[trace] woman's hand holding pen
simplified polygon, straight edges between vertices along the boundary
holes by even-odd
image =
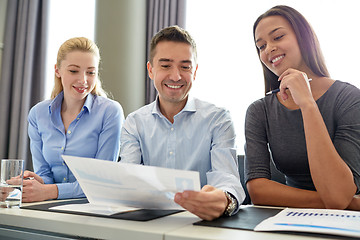
[[[25,171],[24,174],[23,188],[22,201],[25,202],[29,202],[42,201],[50,199],[54,199],[58,198],[58,189],[56,184],[44,184],[44,180],[38,175],[33,172],[29,171]]]
[[[24,173],[24,180],[35,180],[42,184],[44,184],[44,182],[42,178],[33,172],[26,170]]]
[[[24,174],[23,189],[22,201],[25,202],[42,201],[43,199],[41,198],[43,190],[44,184],[44,182],[42,178],[33,172],[25,170]]]
[[[289,68],[281,74],[278,80],[280,83],[279,92],[280,96],[284,101],[288,99],[288,95],[287,91],[289,91],[292,97],[295,104],[302,108],[308,104],[311,103],[311,104],[315,102],[314,98],[313,98],[309,82],[312,79],[308,79],[306,73],[299,71],[295,69]]]

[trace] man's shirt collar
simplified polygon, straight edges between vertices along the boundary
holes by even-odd
[[[183,112],[196,112],[196,107],[194,98],[192,96],[188,95],[188,98],[186,104],[182,110],[177,114],[175,115],[177,115]],[[163,115],[160,110],[160,107],[159,96],[157,95],[152,111],[152,114],[156,114],[160,116],[164,116]]]

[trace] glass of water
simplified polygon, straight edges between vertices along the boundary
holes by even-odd
[[[1,159],[1,173],[0,178],[1,176],[0,189],[0,208],[18,208],[21,206],[22,194],[23,182],[24,164],[24,160],[14,159]]]

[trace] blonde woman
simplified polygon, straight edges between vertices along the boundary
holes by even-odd
[[[51,99],[40,102],[30,110],[28,118],[28,132],[33,163],[34,172],[26,171],[24,177],[32,180],[24,180],[23,197],[23,202],[43,201],[49,199],[61,199],[85,197],[74,176],[61,158],[61,155],[68,155],[94,158],[112,161],[117,161],[120,145],[120,133],[122,124],[124,120],[123,109],[118,102],[108,99],[105,92],[102,88],[98,73],[100,58],[99,50],[95,43],[85,37],[70,39],[63,43],[58,52],[55,68],[55,85],[51,95]]]

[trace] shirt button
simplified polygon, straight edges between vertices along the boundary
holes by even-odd
[[[62,179],[65,181],[66,181],[66,178]]]
[[[70,130],[66,133],[71,134],[71,131]]]
[[[174,153],[172,151],[168,153],[171,155]]]
[[[173,129],[175,128],[171,128],[171,131],[175,130]]]
[[[65,149],[63,148],[65,147],[61,147],[61,150]]]

